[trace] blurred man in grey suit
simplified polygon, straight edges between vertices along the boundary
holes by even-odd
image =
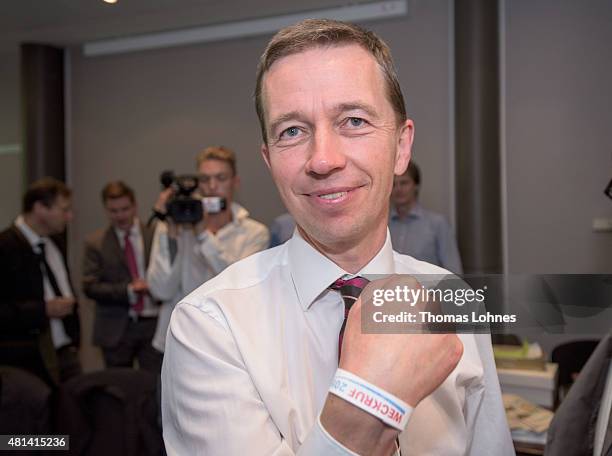
[[[160,371],[162,354],[150,345],[156,328],[159,305],[150,295],[148,284],[144,278],[149,259],[153,231],[141,223],[137,217],[137,205],[133,190],[121,181],[109,182],[102,190],[102,200],[110,223],[108,227],[100,229],[88,236],[85,246],[83,274],[83,287],[85,294],[96,302],[96,309],[93,340],[95,345],[101,346],[107,367],[132,367],[136,359],[141,368],[156,373]]]

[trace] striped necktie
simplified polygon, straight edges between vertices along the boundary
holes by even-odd
[[[340,358],[343,336],[349,312],[353,304],[355,303],[362,291],[369,281],[362,277],[356,276],[348,279],[342,278],[336,280],[330,287],[331,289],[340,291],[345,305],[344,319],[342,325],[339,335],[338,356],[338,361]]]
[[[362,291],[369,282],[369,280],[359,276],[356,276],[348,279],[342,278],[335,281],[330,287],[331,289],[340,291],[345,305],[345,310],[343,323],[339,335],[338,358],[338,362],[340,359],[342,341],[348,315],[351,307],[355,303]],[[399,437],[396,441],[396,451],[394,455],[401,456]]]

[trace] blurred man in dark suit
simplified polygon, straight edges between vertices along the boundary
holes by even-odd
[[[10,227],[0,233],[0,364],[15,366],[32,372],[49,384],[53,385],[79,374],[81,370],[78,354],[80,339],[80,328],[76,302],[71,284],[65,257],[65,243],[60,235],[72,218],[71,191],[65,184],[55,179],[47,177],[33,183],[23,197],[23,212]]]
[[[83,286],[85,294],[96,302],[96,310],[94,328],[94,343],[102,348],[106,364],[110,367],[132,367],[136,359],[140,368],[156,373],[160,371],[162,355],[150,344],[156,328],[159,305],[149,294],[149,286],[144,278],[149,259],[153,231],[139,221],[137,217],[137,205],[133,190],[121,181],[109,182],[102,190],[102,199],[110,225],[94,232],[86,239],[83,269]]]

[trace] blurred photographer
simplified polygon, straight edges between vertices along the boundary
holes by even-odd
[[[234,194],[240,184],[236,169],[236,159],[233,151],[222,146],[211,146],[200,152],[196,158],[198,184],[190,199],[202,199],[202,215],[199,221],[188,223],[181,222],[190,218],[174,211],[176,205],[171,204],[178,196],[176,186],[170,186],[161,192],[153,210],[165,220],[157,224],[147,276],[151,294],[164,302],[159,317],[157,330],[152,345],[160,351],[164,350],[166,330],[173,307],[183,297],[233,263],[268,247],[270,233],[264,225],[250,218],[247,210],[234,201]]]

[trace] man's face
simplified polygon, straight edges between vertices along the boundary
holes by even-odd
[[[125,231],[131,228],[137,213],[137,205],[127,196],[123,196],[118,198],[113,198],[105,200],[105,209],[110,223],[116,228],[120,230]]]
[[[230,164],[224,161],[215,159],[204,160],[198,167],[199,181],[199,190],[202,196],[215,196],[227,198],[228,206],[233,200],[233,196],[238,184],[238,177],[233,174]]]
[[[71,199],[60,195],[58,195],[52,205],[48,208],[39,202],[35,204],[34,210],[42,228],[45,232],[46,235],[52,235],[62,233],[65,229],[67,225],[72,219],[73,215],[71,203]]]
[[[393,182],[393,174],[402,174],[408,163],[413,136],[413,123],[409,120],[398,126],[392,106],[387,97],[383,74],[375,60],[367,51],[356,45],[318,47],[285,57],[274,63],[264,77],[263,94],[268,143],[262,146],[262,153],[270,169],[283,201],[303,231],[318,242],[325,245],[354,244],[374,235],[383,236],[386,231],[389,198]]]
[[[400,176],[395,176],[393,183],[393,188],[391,198],[392,203],[396,206],[408,206],[413,204],[416,200],[418,187],[410,175],[406,173]]]

